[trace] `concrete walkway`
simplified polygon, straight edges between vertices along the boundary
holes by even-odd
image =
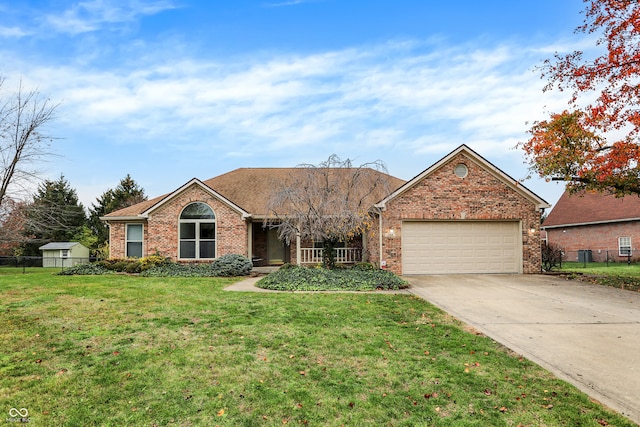
[[[257,277],[252,277],[244,279],[229,286],[223,289],[229,291],[252,292],[279,292],[275,291],[259,288],[255,286],[255,283],[263,277],[259,276]]]
[[[439,307],[500,343],[551,371],[557,376],[573,384],[593,398],[628,417],[636,423],[640,423],[640,293],[571,281],[560,277],[537,275],[459,275],[455,276],[404,276],[412,285],[411,292]]]
[[[229,291],[254,292],[272,293],[277,292],[286,292],[284,291],[270,290],[256,287],[255,283],[263,277],[261,276],[257,277],[251,277],[235,283],[223,289]],[[402,289],[398,290],[382,290],[360,291],[327,291],[325,292],[340,293],[375,293],[398,294],[411,294],[410,289]],[[321,291],[286,291],[287,292],[296,292],[300,293],[305,292],[323,292]]]

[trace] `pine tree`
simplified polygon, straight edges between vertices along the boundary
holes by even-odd
[[[86,222],[86,215],[83,205],[79,202],[76,190],[72,188],[62,174],[56,181],[47,180],[39,186],[31,204],[27,207],[26,222],[24,231],[28,239],[22,254],[34,256],[40,255],[38,247],[47,243],[56,241],[60,242],[71,241],[82,229]]]
[[[92,204],[89,215],[89,227],[97,237],[97,243],[98,247],[102,246],[108,241],[109,233],[107,226],[99,218],[110,213],[141,202],[147,200],[144,190],[127,173],[126,177],[121,180],[116,188],[105,191],[100,197],[96,198],[97,204]]]

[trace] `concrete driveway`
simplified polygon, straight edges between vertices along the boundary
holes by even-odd
[[[404,276],[412,285],[411,292],[425,299],[509,348],[535,362],[576,386],[597,400],[640,424],[640,293],[587,284],[558,277],[538,275],[451,275],[447,276]]]

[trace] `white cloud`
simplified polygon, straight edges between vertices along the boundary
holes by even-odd
[[[280,7],[293,6],[306,3],[311,3],[319,1],[317,0],[286,0],[288,1],[274,2],[265,2],[264,5],[266,7]]]
[[[109,155],[126,147],[144,147],[145,153],[158,152],[170,157],[188,158],[192,155],[200,161],[220,163],[222,159],[245,159],[248,166],[256,166],[257,160],[278,164],[316,163],[334,152],[345,158],[383,158],[392,174],[408,179],[463,142],[492,160],[502,158],[515,169],[506,171],[518,179],[525,175],[521,152],[512,148],[526,137],[527,122],[542,118],[544,107],[552,111],[566,107],[563,94],[542,92],[543,83],[531,68],[539,62],[540,47],[509,45],[478,47],[450,47],[413,41],[397,42],[314,54],[278,54],[220,60],[179,56],[169,60],[151,56],[108,70],[99,70],[73,64],[57,67],[22,64],[0,51],[0,62],[17,64],[29,82],[39,82],[41,92],[63,101],[61,122],[68,134],[89,133],[100,139],[101,145],[95,148]],[[208,169],[203,178],[215,175]]]
[[[33,31],[28,31],[16,26],[10,27],[4,26],[0,26],[0,38],[20,38],[28,36],[33,34]]]
[[[105,72],[70,67],[42,70],[56,96],[62,98],[67,115],[78,126],[102,126],[113,130],[113,138],[142,142],[159,138],[183,140],[203,133],[223,136],[256,147],[270,146],[274,149],[323,143],[329,146],[355,140],[362,145],[378,146],[392,144],[412,149],[418,141],[428,145],[423,136],[435,132],[446,135],[453,146],[472,140],[483,146],[490,145],[487,141],[504,141],[524,135],[526,121],[538,118],[544,105],[557,105],[557,98],[541,92],[542,83],[528,66],[537,59],[529,51],[518,46],[501,46],[467,51],[463,48],[430,50],[408,43],[338,51],[319,54],[274,56],[267,60],[225,63],[185,58],[174,63],[150,62],[143,68],[114,70]],[[420,152],[432,150],[421,145]],[[198,143],[194,142],[191,147],[198,151]]]
[[[150,1],[130,0],[126,1],[120,0],[92,0],[75,3],[69,8],[59,13],[48,14],[44,19],[48,26],[61,33],[77,34],[95,31],[106,25],[120,24],[133,22],[141,16],[156,14],[165,10],[177,8],[171,1],[165,0]]]

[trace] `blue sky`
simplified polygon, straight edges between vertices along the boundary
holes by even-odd
[[[545,112],[565,109],[567,95],[559,92],[542,93],[544,83],[533,69],[555,53],[593,47],[594,36],[573,33],[584,17],[582,0],[491,1],[379,0],[36,0],[0,1],[0,75],[7,77],[3,91],[14,90],[21,77],[24,85],[61,102],[59,116],[46,130],[57,137],[52,149],[59,155],[44,165],[45,177],[54,178],[64,174],[87,207],[128,173],[153,197],[173,190],[195,177],[203,180],[239,167],[277,167],[320,162],[334,153],[357,164],[381,159],[391,175],[410,180],[463,142],[516,179],[523,179],[529,174],[521,151],[514,146],[527,138],[528,123],[545,117]],[[563,186],[533,177],[523,183],[552,204],[558,199]]]

